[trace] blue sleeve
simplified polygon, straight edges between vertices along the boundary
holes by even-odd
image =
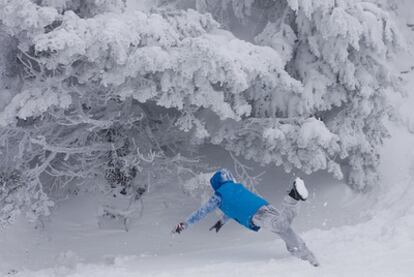
[[[191,214],[186,221],[189,227],[189,225],[196,223],[202,219],[209,213],[219,207],[221,202],[221,198],[218,195],[214,194],[209,200],[196,211]]]

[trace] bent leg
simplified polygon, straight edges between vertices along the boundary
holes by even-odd
[[[312,252],[307,247],[305,243],[293,230],[290,225],[297,214],[297,201],[287,196],[283,201],[281,210],[278,210],[270,205],[262,207],[254,216],[252,220],[255,225],[269,230],[279,235],[284,241],[289,252],[293,255],[304,260],[308,260],[313,265],[317,267],[318,263]]]

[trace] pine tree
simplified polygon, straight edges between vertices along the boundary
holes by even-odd
[[[274,140],[277,149],[274,158],[270,157],[265,162],[276,161],[289,169],[293,166],[309,173],[321,169],[327,169],[333,171],[337,177],[341,177],[343,171],[348,172],[347,181],[354,189],[363,190],[375,185],[378,180],[379,147],[388,135],[384,122],[393,110],[386,97],[399,89],[395,73],[389,60],[397,50],[403,48],[403,42],[391,16],[375,4],[367,1],[311,1],[299,0],[275,1],[271,0],[241,1],[221,1],[195,0],[195,5],[200,11],[209,12],[229,29],[237,32],[242,28],[236,26],[242,24],[251,40],[260,45],[271,47],[281,54],[285,63],[285,69],[292,77],[301,82],[303,89],[300,93],[300,102],[292,104],[297,108],[295,113],[281,115],[288,123],[293,116],[299,118],[295,124],[300,127],[312,117],[321,121],[318,125],[323,124],[335,138],[335,147],[328,148],[326,143],[332,144],[332,140],[324,140],[326,152],[319,155],[315,153],[295,155],[291,152],[305,153],[322,141],[306,145],[305,149],[298,145],[285,149],[284,142]],[[272,153],[265,144],[262,148],[262,155],[256,155],[254,150],[239,148],[238,152],[247,151],[244,155],[248,158],[260,160],[256,157],[268,156]],[[269,102],[269,98],[263,98],[256,102],[263,107]],[[234,143],[229,140],[227,148],[234,149]],[[239,141],[244,141],[238,135],[232,135]],[[263,132],[256,137],[264,137]],[[283,122],[284,129],[289,127]],[[263,108],[268,113],[270,108]],[[296,134],[294,139],[301,139]],[[285,154],[288,159],[281,159]],[[266,117],[261,112],[260,117]]]
[[[143,187],[174,182],[181,183],[203,171],[193,158],[198,146],[213,143],[235,154],[265,164],[283,165],[287,171],[296,168],[308,173],[326,169],[339,178],[343,177],[344,166],[350,166],[349,183],[359,190],[374,183],[377,177],[378,147],[387,134],[383,121],[389,111],[385,95],[394,89],[393,75],[387,60],[401,40],[388,15],[374,4],[361,1],[275,1],[271,0],[221,1],[160,1],[160,5],[148,12],[126,10],[124,0],[67,1],[63,0],[0,0],[1,73],[0,134],[0,150],[5,157],[0,172],[14,171],[17,177],[2,179],[1,219],[6,221],[11,211],[25,211],[36,217],[48,214],[54,200],[85,190],[95,190],[141,198]]]

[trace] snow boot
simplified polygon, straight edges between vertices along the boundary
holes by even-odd
[[[293,183],[293,187],[288,195],[294,199],[300,201],[298,200],[304,201],[307,199],[309,194],[304,182],[301,178],[297,177],[294,181]]]

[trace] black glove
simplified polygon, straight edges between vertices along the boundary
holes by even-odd
[[[187,224],[184,222],[180,222],[182,223],[178,223],[174,228],[172,231],[172,233],[176,233],[180,234],[181,232],[187,228]]]
[[[224,224],[223,223],[221,220],[219,220],[208,230],[210,231],[214,229],[216,230],[216,233],[219,232],[219,231]]]

